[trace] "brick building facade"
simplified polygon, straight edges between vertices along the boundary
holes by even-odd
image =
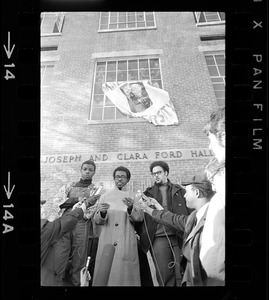
[[[111,187],[113,170],[118,166],[123,165],[131,171],[132,176],[129,186],[131,190],[144,189],[152,183],[149,165],[153,160],[166,160],[170,167],[170,181],[175,182],[187,180],[200,170],[212,155],[208,148],[208,139],[202,132],[202,128],[212,111],[225,102],[225,17],[222,13],[190,12],[162,12],[132,13],[68,12],[64,13],[41,13],[41,200],[50,200],[62,185],[79,179],[81,163],[90,158],[96,162],[97,168],[93,183],[103,183],[106,188]],[[179,121],[178,125],[156,126],[141,118],[128,118],[120,113],[103,95],[98,95],[98,75],[103,72],[107,79],[109,74],[119,76],[122,66],[133,67],[132,73],[140,75],[140,65],[144,64],[150,74],[154,74],[153,63],[157,62],[159,86],[169,93]],[[154,81],[153,75],[149,75],[150,80]]]

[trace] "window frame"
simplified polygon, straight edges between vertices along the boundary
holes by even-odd
[[[115,28],[111,29],[107,28],[108,29],[102,29],[100,28],[101,26],[102,13],[104,13],[105,12],[100,12],[99,18],[98,33],[111,32],[131,31],[142,30],[146,30],[157,29],[155,12],[153,10],[152,15],[153,13],[153,19],[154,25],[152,26],[146,26],[146,22],[145,13],[147,12],[143,12],[144,15],[145,25],[144,27],[138,27],[122,28]],[[118,22],[119,18],[119,13],[124,13],[122,12],[116,12],[117,14],[117,22],[114,24],[117,24],[117,26],[122,22]],[[108,22],[108,28],[111,23],[109,23],[109,21],[111,17],[111,12],[107,12],[109,13]],[[135,21],[131,23],[136,23],[136,26],[138,22],[136,21]],[[140,12],[134,12],[135,14]],[[127,14],[128,14],[128,12],[124,12]],[[128,24],[128,22],[125,23]]]
[[[41,37],[52,36],[60,36],[62,35],[63,27],[65,19],[65,13],[63,12],[42,12],[40,15],[41,20],[40,25],[40,35]],[[42,29],[42,24],[44,21],[44,16],[51,14],[49,15],[54,15],[56,16],[56,20],[54,24],[54,27],[57,21],[59,16],[60,16],[60,29],[57,24],[59,32],[55,33],[51,32],[52,33],[42,33],[41,27]]]
[[[225,13],[225,20],[221,20],[221,18],[219,14],[221,13],[219,12],[212,12],[210,13],[214,13],[218,14],[220,20],[218,21],[211,21],[199,22],[198,19],[199,18],[198,15],[200,13],[207,13],[205,12],[194,12],[194,14],[196,26],[209,26],[220,25],[224,25],[226,21],[226,13],[224,12],[222,13]]]
[[[208,72],[212,86],[216,101],[219,106],[222,106],[223,104],[219,102],[225,101],[224,102],[226,101],[226,55],[225,51],[221,50],[218,51],[205,51],[204,54],[205,63],[207,67]],[[224,64],[225,71],[225,75],[213,76],[211,76],[209,71],[208,64],[206,60],[206,56],[213,56],[214,61],[217,68],[218,73],[220,74],[219,69],[219,65],[217,64],[215,56],[217,55],[223,55],[225,60],[225,66]],[[212,78],[222,78],[224,85],[224,101],[223,98],[218,98],[216,95],[214,85],[214,81],[213,83]],[[215,83],[216,85],[217,83],[217,82]]]
[[[161,58],[159,54],[151,54],[147,55],[138,55],[124,56],[119,56],[105,57],[95,58],[93,72],[93,76],[90,99],[89,111],[87,125],[93,124],[97,124],[116,123],[122,123],[143,122],[148,122],[142,118],[139,118],[127,116],[123,118],[115,119],[117,118],[111,119],[103,119],[104,113],[104,111],[102,111],[102,119],[98,120],[91,120],[92,109],[93,107],[94,87],[96,80],[97,67],[97,63],[101,62],[105,62],[106,63],[110,61],[120,61],[127,60],[125,61],[144,59],[158,59],[159,63],[160,75],[161,79],[162,89],[164,89],[163,78],[161,62]],[[112,107],[118,109],[114,105],[110,107]],[[133,81],[140,81],[140,79],[136,80]],[[104,104],[103,103],[102,108],[104,108]]]
[[[41,72],[40,75],[40,86],[41,90],[44,89],[46,89],[50,87],[50,85],[43,86],[42,83],[44,79],[46,70],[48,66],[53,66],[53,70],[55,67],[55,63],[57,62],[53,61],[45,61],[47,62],[42,62],[40,65],[41,70],[43,68],[41,67],[46,67],[46,68],[43,74]]]

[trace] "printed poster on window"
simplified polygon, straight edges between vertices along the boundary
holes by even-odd
[[[143,118],[155,125],[178,125],[178,120],[173,104],[170,99],[168,93],[162,89],[153,86],[143,81],[136,81],[129,83],[123,83],[119,85],[113,82],[105,83],[102,86],[103,90],[105,94],[118,109],[124,114],[129,115],[133,117],[138,117]]]

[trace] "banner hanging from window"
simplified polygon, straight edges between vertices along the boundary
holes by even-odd
[[[135,82],[123,83],[119,85],[113,82],[105,83],[102,86],[103,90],[105,94],[118,109],[124,114],[134,117],[138,117],[143,118],[155,125],[178,125],[178,120],[173,104],[170,99],[168,93],[162,89],[153,86],[143,81],[137,81]]]

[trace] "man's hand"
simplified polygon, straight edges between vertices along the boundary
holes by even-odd
[[[89,271],[86,272],[86,267],[83,267],[80,272],[80,285],[83,286],[89,286],[89,282],[91,278]]]
[[[125,198],[121,201],[125,202],[123,203],[127,205],[128,209],[130,209],[131,210],[133,206],[134,202],[134,200],[128,197]]]
[[[98,194],[100,195],[94,195],[86,199],[85,198],[85,203],[86,207],[88,207],[93,206],[100,197],[102,195]]]

